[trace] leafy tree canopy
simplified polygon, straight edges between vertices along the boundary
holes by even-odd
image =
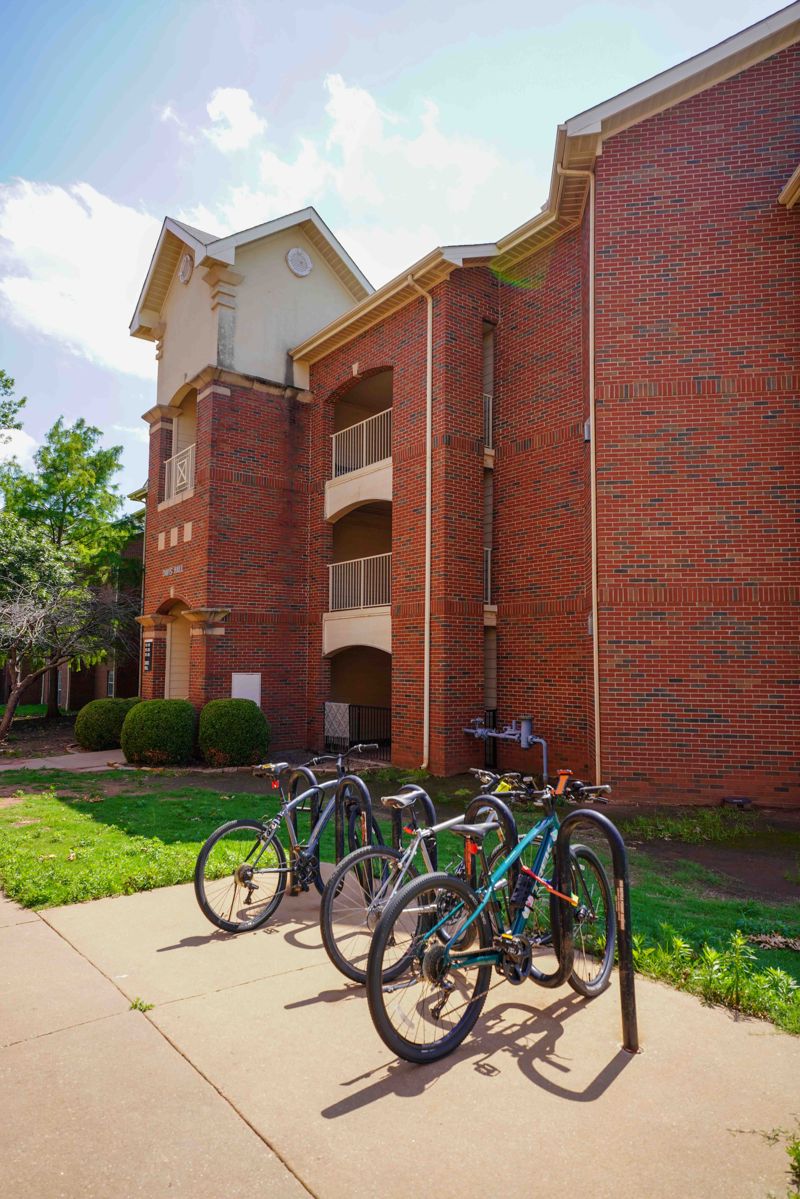
[[[8,432],[21,428],[20,412],[26,403],[26,397],[14,397],[15,380],[0,368],[0,444],[9,441]]]
[[[22,520],[12,513],[2,510],[0,516],[0,600],[4,600],[21,588],[34,595],[46,595],[53,585],[62,586],[69,582],[70,572],[64,551],[54,546],[43,529]]]
[[[119,550],[139,530],[135,518],[119,516],[122,500],[113,477],[120,468],[121,446],[104,448],[100,445],[101,431],[80,418],[70,427],[59,417],[35,455],[33,472],[25,472],[15,460],[0,468],[0,490],[4,499],[6,511],[44,530],[52,545],[68,552],[71,558],[101,576],[118,563]]]

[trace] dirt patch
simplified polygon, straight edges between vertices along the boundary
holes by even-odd
[[[13,761],[13,758],[31,758],[61,755],[66,753],[69,745],[75,744],[74,717],[61,717],[50,720],[38,717],[15,719],[4,748],[14,753],[0,755],[0,762]]]
[[[22,802],[22,797],[10,795],[5,795],[0,798],[0,809],[10,808],[11,807]]]
[[[778,844],[767,850],[755,850],[750,847],[711,844],[689,845],[670,842],[648,842],[635,846],[640,853],[646,854],[663,863],[695,862],[720,877],[722,885],[716,892],[729,897],[756,898],[766,902],[783,902],[800,900],[800,886],[785,876],[797,877],[798,864],[796,851]]]

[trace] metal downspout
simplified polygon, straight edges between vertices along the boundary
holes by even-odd
[[[557,170],[560,175],[588,178],[589,184],[589,300],[588,359],[590,455],[590,514],[591,536],[591,581],[594,719],[595,780],[598,785],[602,782],[601,751],[601,724],[598,609],[599,605],[597,515],[596,440],[595,365],[595,176],[592,170],[566,169],[558,165]]]
[[[433,312],[431,295],[409,275],[407,281],[427,302],[426,399],[426,443],[425,450],[426,470],[425,493],[425,575],[424,598],[424,652],[423,675],[423,760],[419,769],[427,770],[430,753],[430,676],[431,654],[431,604],[432,508],[432,366],[433,344]]]

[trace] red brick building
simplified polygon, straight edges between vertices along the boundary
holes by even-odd
[[[450,774],[482,760],[484,748],[462,730],[472,719],[496,712],[498,726],[527,715],[548,743],[551,763],[615,782],[622,797],[706,801],[738,795],[773,804],[798,802],[798,632],[797,419],[800,348],[798,200],[800,187],[800,4],[558,127],[548,202],[531,221],[494,243],[439,248],[375,293],[311,208],[224,240],[166,221],[131,330],[158,343],[159,396],[151,411],[142,695],[186,695],[195,703],[234,693],[259,700],[281,745],[321,746],[325,737],[390,738],[392,761]],[[500,763],[538,767],[539,755],[500,741]]]

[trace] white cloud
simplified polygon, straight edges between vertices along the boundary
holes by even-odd
[[[245,148],[266,129],[266,122],[256,114],[252,99],[247,91],[242,88],[216,88],[207,105],[207,111],[213,123],[211,127],[205,130],[206,136],[224,153]]]
[[[320,126],[315,135],[302,138],[296,152],[282,153],[262,141],[257,178],[232,184],[215,203],[192,208],[181,215],[192,224],[228,232],[246,228],[313,203],[325,214],[342,214],[337,226],[344,244],[372,280],[380,284],[439,244],[491,241],[537,211],[547,190],[547,180],[536,178],[527,161],[505,162],[490,143],[464,135],[452,136],[443,131],[440,110],[431,100],[424,100],[417,120],[383,110],[370,93],[333,73],[324,80],[326,98]],[[249,95],[244,92],[248,110],[257,121]],[[251,127],[247,137],[254,141],[258,135]]]
[[[24,469],[29,470],[33,467],[33,456],[38,447],[36,440],[24,430],[10,430],[3,433],[0,437],[0,462],[8,461],[14,457]]]
[[[84,183],[63,187],[17,180],[0,188],[0,236],[7,244],[0,243],[0,305],[9,322],[54,338],[78,355],[106,368],[148,379],[156,377],[152,346],[129,338],[128,325],[159,233],[160,223],[148,214],[115,202]]]
[[[144,422],[139,426],[131,426],[119,424],[113,424],[111,427],[112,431],[121,435],[123,439],[136,442],[145,445],[149,445],[149,428]]]

